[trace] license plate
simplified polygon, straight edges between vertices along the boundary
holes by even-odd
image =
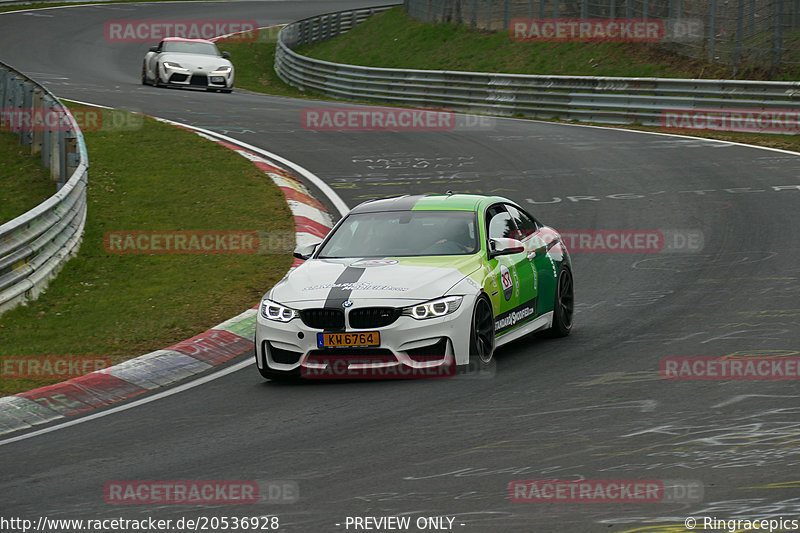
[[[318,348],[337,347],[355,347],[376,346],[380,346],[380,332],[376,331],[368,332],[334,333],[317,333]]]
[[[212,83],[224,83],[224,77],[216,76],[211,76],[210,79]]]

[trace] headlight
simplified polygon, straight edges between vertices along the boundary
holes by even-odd
[[[188,71],[189,70],[183,67],[179,64],[172,62],[164,62],[163,64],[165,68],[175,70]]]
[[[464,296],[450,296],[404,308],[401,315],[410,316],[415,319],[420,320],[444,316],[454,312],[459,308]]]
[[[265,318],[269,320],[283,322],[288,322],[295,318],[299,317],[299,313],[298,311],[281,305],[271,300],[266,299],[261,302],[261,315]]]
[[[226,74],[228,73],[232,70],[230,66],[223,66],[216,69],[211,73],[214,74]]]

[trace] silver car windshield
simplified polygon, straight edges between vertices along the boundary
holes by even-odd
[[[330,237],[318,254],[317,258],[352,258],[399,257],[441,255],[467,255],[475,253],[479,250],[475,213],[470,211],[393,211],[387,212],[350,214]]]
[[[221,56],[216,46],[211,43],[187,42],[179,42],[167,42],[163,43],[162,50],[164,52],[190,53],[195,54]]]

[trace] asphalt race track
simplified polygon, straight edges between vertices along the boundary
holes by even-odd
[[[478,532],[681,531],[686,517],[729,519],[800,519],[800,393],[794,380],[665,380],[659,373],[663,357],[784,356],[800,353],[800,209],[800,155],[695,139],[509,119],[464,121],[456,130],[439,132],[313,132],[301,128],[302,109],[343,105],[265,96],[237,90],[230,95],[140,86],[140,63],[148,45],[107,43],[102,28],[108,19],[254,19],[264,26],[366,4],[358,1],[298,1],[103,5],[0,15],[0,58],[45,84],[60,97],[138,111],[211,129],[289,158],[328,182],[350,207],[364,199],[396,194],[453,191],[501,194],[524,204],[542,221],[562,230],[663,230],[670,248],[656,253],[573,253],[578,311],[572,336],[559,340],[528,339],[498,350],[495,373],[441,380],[382,381],[283,385],[264,382],[252,366],[183,392],[101,418],[0,447],[0,516],[29,518],[147,518],[279,516],[280,530],[306,532],[356,531],[346,517],[390,516],[454,518],[453,531]],[[291,481],[300,489],[297,503],[237,505],[112,505],[104,500],[104,484],[116,480],[220,480]],[[520,503],[509,500],[508,487],[516,479],[696,481],[703,489],[688,503]],[[686,235],[703,237],[687,247],[679,240]]]

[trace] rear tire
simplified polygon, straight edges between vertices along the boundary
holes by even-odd
[[[484,293],[478,297],[473,310],[470,334],[469,358],[471,371],[484,370],[491,367],[495,345],[495,329],[494,316],[491,302]]]
[[[144,63],[142,67],[141,78],[141,84],[143,85],[147,85],[146,69],[146,65]]]
[[[574,306],[574,301],[573,280],[570,268],[564,264],[560,270],[556,285],[556,290],[553,313],[553,321],[552,325],[546,332],[549,337],[564,337],[569,335],[573,324]]]

